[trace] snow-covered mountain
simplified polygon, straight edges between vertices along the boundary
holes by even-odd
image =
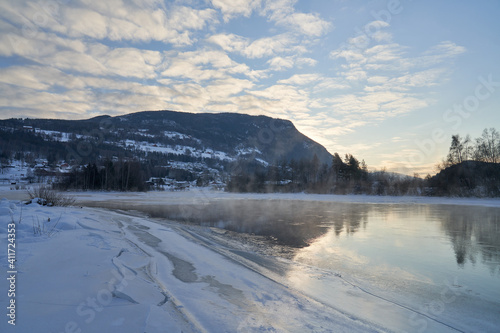
[[[226,113],[216,114],[199,114],[169,111],[145,111],[115,117],[103,116],[82,120],[40,119],[14,119],[0,120],[0,150],[21,159],[25,158],[26,154],[33,154],[33,158],[45,158],[50,162],[54,161],[80,165],[106,159],[116,160],[133,158],[148,161],[153,165],[173,165],[184,170],[213,171],[224,172],[236,167],[263,168],[285,161],[313,160],[315,154],[321,163],[331,163],[332,156],[324,147],[300,133],[290,121],[262,116]]]

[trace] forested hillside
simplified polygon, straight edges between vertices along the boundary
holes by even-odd
[[[485,129],[481,137],[474,139],[453,134],[448,155],[438,166],[438,174],[423,179],[418,175],[409,176],[387,172],[383,170],[370,172],[366,163],[351,154],[330,154],[325,148],[298,132],[290,121],[266,117],[226,113],[220,114],[196,114],[167,111],[133,113],[116,117],[103,116],[85,120],[31,119],[14,119],[0,120],[0,166],[3,173],[15,161],[26,168],[24,181],[52,182],[60,189],[139,191],[151,189],[185,189],[191,186],[208,186],[235,192],[299,192],[349,194],[401,195],[500,196],[500,135],[495,128]]]

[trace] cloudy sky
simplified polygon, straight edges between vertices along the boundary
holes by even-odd
[[[446,155],[453,133],[478,137],[485,127],[500,127],[500,0],[377,0],[371,1],[349,0],[91,0],[0,0],[0,118],[25,117],[80,119],[104,114],[117,115],[139,111],[164,109],[194,112],[232,112],[267,115],[291,120],[300,131],[322,144],[331,152],[350,153],[366,161],[371,169],[383,168],[408,174],[434,172],[434,166]]]

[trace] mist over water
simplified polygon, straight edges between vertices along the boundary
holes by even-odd
[[[140,211],[156,218],[162,218],[183,223],[220,228],[237,232],[264,236],[271,244],[293,249],[293,262],[338,274],[352,282],[371,286],[380,292],[397,295],[412,304],[421,304],[423,309],[435,300],[448,285],[459,296],[453,304],[446,304],[448,311],[455,307],[461,307],[481,314],[488,321],[494,321],[500,310],[500,225],[500,207],[395,203],[375,204],[269,199],[271,200],[225,198],[221,199],[198,201],[180,201],[150,204],[146,201],[122,202],[118,201],[94,202],[87,205],[109,208]],[[292,266],[285,274],[290,281],[305,282],[303,269]],[[313,279],[314,284],[322,282]]]
[[[442,264],[453,262],[456,269],[483,269],[500,279],[500,208],[450,205],[371,204],[284,200],[225,200],[206,201],[201,204],[150,204],[139,202],[133,204],[116,202],[101,202],[92,204],[104,207],[128,210],[133,209],[143,212],[152,217],[163,218],[180,222],[220,228],[237,232],[266,236],[269,240],[282,245],[298,248],[307,248],[324,241],[324,237],[328,237],[332,246],[339,247],[361,253],[365,250],[371,252],[363,254],[368,258],[375,255],[380,256],[389,263],[393,260],[397,262],[404,256],[404,262],[422,262]]]

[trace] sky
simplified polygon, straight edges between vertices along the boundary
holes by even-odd
[[[142,0],[0,0],[0,117],[83,119],[105,114],[113,116],[145,110],[171,110],[191,112],[233,112],[289,119],[303,133],[324,146],[332,153],[349,154],[365,160],[371,170],[385,170],[409,174],[434,174],[436,165],[446,156],[453,134],[480,136],[484,128],[500,128],[500,0],[373,0],[188,0],[180,1]]]

